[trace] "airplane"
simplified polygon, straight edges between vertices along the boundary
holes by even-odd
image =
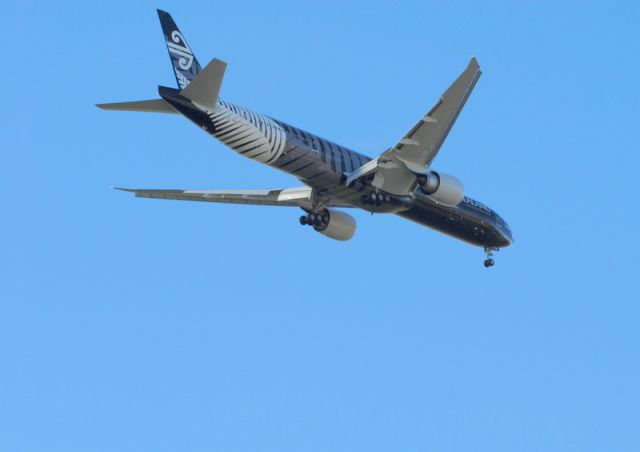
[[[239,154],[287,173],[299,179],[304,185],[294,188],[255,190],[177,190],[116,188],[144,198],[298,207],[304,211],[298,222],[332,239],[346,241],[352,238],[356,230],[356,220],[340,208],[358,208],[374,214],[391,213],[483,248],[486,255],[484,267],[494,266],[493,252],[511,245],[513,241],[511,228],[497,213],[482,203],[465,196],[463,184],[456,177],[432,169],[431,165],[481,75],[480,67],[474,56],[467,67],[442,95],[431,109],[394,145],[374,159],[271,117],[220,99],[219,94],[227,63],[215,58],[203,69],[169,13],[157,10],[178,88],[159,86],[157,99],[95,105],[101,109],[110,110],[180,114]]]

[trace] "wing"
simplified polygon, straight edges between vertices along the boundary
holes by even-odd
[[[243,204],[311,208],[312,200],[312,189],[308,187],[302,187],[282,189],[246,190],[174,190],[152,189],[131,189],[114,187],[119,190],[134,193],[136,197],[175,200],[209,202],[220,203]],[[351,207],[350,205],[337,201],[331,200],[324,205],[330,207]]]
[[[464,72],[458,77],[426,115],[392,148],[384,153],[382,157],[395,158],[403,162],[420,166],[429,165],[435,157],[465,104],[481,74],[480,66],[474,56]]]

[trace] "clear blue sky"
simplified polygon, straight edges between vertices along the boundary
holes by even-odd
[[[638,144],[640,49],[638,2],[255,2],[217,1],[213,2],[11,2],[4,5],[0,186],[3,196],[0,230],[0,450],[5,451],[556,451],[640,451],[639,275]],[[298,225],[298,210],[146,200],[111,190],[111,185],[154,188],[255,188],[296,186],[291,177],[238,156],[180,117],[98,111],[93,103],[155,97],[157,84],[175,84],[154,8],[170,10],[202,63],[216,56],[229,63],[222,96],[374,156],[397,141],[475,55],[485,72],[433,166],[462,178],[469,194],[499,211],[514,229],[516,245],[497,254],[497,266],[486,271],[481,250],[396,217],[355,213],[359,227],[353,242],[337,243]]]

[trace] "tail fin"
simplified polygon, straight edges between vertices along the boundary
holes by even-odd
[[[100,109],[111,110],[168,113],[181,113],[191,119],[190,113],[195,110],[198,116],[204,110],[213,110],[217,104],[219,93],[227,64],[219,59],[213,59],[203,70],[170,15],[164,11],[158,10],[161,23],[167,46],[180,90],[159,87],[159,92],[161,99],[103,104],[96,104]],[[183,100],[187,101],[186,108]]]
[[[176,78],[177,83],[180,89],[186,88],[193,78],[203,70],[186,41],[169,13],[157,9],[167,47]]]

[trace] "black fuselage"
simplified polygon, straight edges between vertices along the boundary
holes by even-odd
[[[363,196],[377,189],[371,185],[371,180],[364,178],[349,186],[345,184],[347,176],[371,160],[369,157],[273,118],[221,100],[215,111],[206,113],[194,106],[186,99],[182,98],[177,90],[161,88],[160,93],[172,106],[203,129],[240,154],[269,165],[292,175],[314,189],[318,196],[333,200],[374,213],[394,213],[400,216],[472,244],[491,249],[504,248],[513,242],[509,226],[496,212],[479,202],[467,197],[453,208],[437,203],[418,188],[410,197],[391,197],[391,202],[378,205],[363,202]]]
[[[400,211],[395,205],[390,208],[362,203],[362,195],[374,188],[365,183],[350,187],[343,185],[347,175],[372,159],[357,152],[336,144],[310,133],[277,121],[287,131],[287,142],[284,154],[272,165],[298,178],[306,184],[354,206],[374,213],[379,212],[384,213],[390,210],[402,217],[475,245],[493,248],[501,248],[509,246],[512,242],[511,232],[506,222],[494,211],[480,202],[466,197],[455,207],[449,207],[435,202],[429,196],[416,191],[413,202],[404,206]]]

